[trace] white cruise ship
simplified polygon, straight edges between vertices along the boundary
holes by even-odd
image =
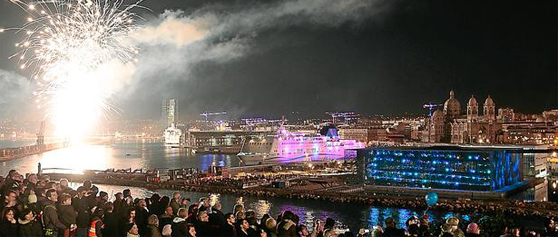
[[[174,148],[179,148],[181,147],[181,143],[182,131],[176,127],[174,123],[164,131],[164,133],[165,147]]]
[[[326,136],[320,134],[312,135],[301,133],[294,133],[287,131],[284,127],[280,127],[276,135],[258,136],[250,137],[245,140],[238,157],[244,165],[250,165],[268,163],[283,163],[313,161],[323,161],[337,159],[341,159],[346,156],[345,151],[348,149],[357,149],[366,147],[364,143],[353,140],[343,140],[338,138],[337,133],[335,129],[330,129]]]

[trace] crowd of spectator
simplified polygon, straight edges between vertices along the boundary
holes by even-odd
[[[175,192],[171,197],[154,194],[150,197],[133,197],[128,188],[111,196],[106,192],[99,190],[90,180],[75,189],[70,187],[68,180],[62,179],[57,182],[53,181],[46,175],[29,174],[25,177],[13,169],[5,178],[0,180],[1,203],[0,237],[24,236],[71,237],[193,237],[229,236],[294,237],[409,236],[429,237],[433,236],[448,237],[483,236],[493,236],[494,229],[483,230],[482,225],[474,222],[463,222],[455,217],[450,217],[441,224],[430,223],[428,216],[410,218],[404,226],[397,226],[395,219],[387,218],[382,225],[369,229],[361,229],[356,232],[336,229],[336,221],[330,218],[316,221],[309,225],[302,224],[299,216],[288,210],[275,217],[265,214],[259,219],[254,211],[246,208],[241,202],[231,207],[225,208],[217,201],[212,200],[208,197],[194,201],[182,196],[180,192]],[[536,231],[532,229],[516,226],[505,226],[501,231],[502,236],[558,236],[557,226],[552,218],[548,218],[544,231]]]

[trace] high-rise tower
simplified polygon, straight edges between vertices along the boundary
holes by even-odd
[[[166,127],[169,127],[177,122],[178,114],[176,99],[171,99],[167,100],[164,100],[162,104],[162,118],[163,122]]]

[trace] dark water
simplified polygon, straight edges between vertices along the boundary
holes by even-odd
[[[309,200],[297,200],[282,198],[269,198],[243,197],[243,202],[246,208],[254,210],[259,218],[267,212],[275,218],[281,213],[288,210],[293,212],[300,217],[301,222],[309,226],[317,219],[324,220],[329,217],[339,222],[339,227],[344,228],[348,228],[352,231],[357,232],[359,228],[371,228],[376,225],[382,224],[385,219],[389,217],[393,218],[398,222],[400,227],[404,227],[407,219],[414,215],[419,216],[424,215],[424,210],[416,210],[389,208],[373,207],[368,205],[358,204],[344,204],[321,201]],[[155,191],[161,195],[171,196],[174,191],[168,190],[158,190],[154,191],[141,188],[130,188],[131,192],[134,197],[150,197]],[[233,195],[223,194],[218,196],[218,200],[222,203],[224,213],[231,212],[239,197]],[[428,211],[431,221],[449,217],[457,214],[449,212],[443,213]],[[195,202],[202,197],[207,197],[209,193],[185,192],[181,192],[184,197],[190,197],[192,202]],[[98,185],[101,190],[106,190],[110,195],[129,187],[106,185]],[[462,218],[468,219],[468,216],[459,216]]]

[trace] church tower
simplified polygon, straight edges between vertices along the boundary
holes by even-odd
[[[495,104],[489,94],[488,96],[484,103],[483,108],[483,114],[486,119],[490,121],[494,121],[496,116],[495,111]]]
[[[478,116],[478,104],[476,100],[473,95],[472,95],[467,104],[467,120],[470,121],[476,120]]]

